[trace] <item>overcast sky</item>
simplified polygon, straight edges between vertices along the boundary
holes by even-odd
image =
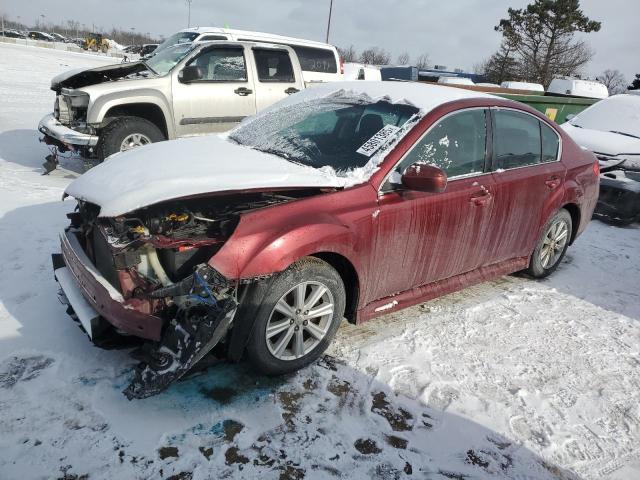
[[[532,0],[334,0],[330,39],[330,43],[340,46],[354,45],[359,51],[373,44],[390,50],[395,57],[405,49],[414,58],[422,52],[428,53],[432,63],[469,69],[496,50],[501,36],[492,29],[506,14],[508,6],[521,8]],[[106,30],[117,27],[166,36],[187,26],[187,8],[185,0],[0,0],[0,12],[15,20],[19,14],[21,22],[32,23],[43,13],[46,20],[62,23],[68,19],[75,19],[89,26],[94,23]],[[191,25],[216,26],[261,31],[318,40],[325,39],[329,0],[265,0],[252,2],[239,0],[193,0],[191,8]],[[620,69],[629,82],[635,73],[640,73],[640,57],[637,46],[640,21],[640,2],[636,0],[581,0],[581,6],[587,15],[603,24],[601,31],[587,35],[587,40],[596,53],[586,70],[588,74],[595,75],[606,69]]]

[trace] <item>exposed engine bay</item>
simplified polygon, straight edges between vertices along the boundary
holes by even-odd
[[[238,303],[239,281],[229,281],[207,263],[233,233],[243,212],[263,208],[312,194],[318,191],[299,190],[279,193],[249,193],[173,201],[144,208],[116,218],[99,217],[100,207],[90,203],[79,201],[76,210],[68,215],[72,223],[67,231],[74,234],[85,253],[103,277],[122,294],[125,307],[159,318],[162,324],[159,340],[138,331],[121,331],[117,333],[144,337],[149,341],[132,354],[140,361],[131,384],[123,391],[129,399],[146,397],[157,394],[186,373],[218,344],[224,341],[232,326]]]

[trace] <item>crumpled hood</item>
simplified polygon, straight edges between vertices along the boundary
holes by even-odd
[[[71,183],[65,190],[65,194],[99,205],[101,217],[116,217],[159,202],[195,195],[228,191],[306,187],[342,187],[347,184],[346,180],[329,172],[292,163],[280,157],[235,144],[220,135],[211,135],[157,143],[113,155]]]
[[[604,131],[577,127],[566,121],[561,127],[577,144],[595,153],[599,153],[613,156],[623,154],[640,154],[640,139],[635,138],[625,135]]]
[[[78,68],[66,71],[52,78],[51,83],[51,89],[59,93],[61,88],[79,88],[90,85],[100,83],[125,77],[134,73],[143,71],[147,69],[141,62],[132,62],[130,63],[122,63],[98,67],[91,69]]]

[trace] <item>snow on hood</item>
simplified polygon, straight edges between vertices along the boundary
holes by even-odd
[[[99,205],[101,217],[114,217],[161,202],[193,195],[236,190],[305,187],[344,187],[347,181],[326,171],[292,163],[282,158],[235,144],[219,135],[211,135],[157,143],[114,155],[101,164],[93,168],[71,183],[64,192],[70,196]]]
[[[619,146],[606,144],[606,147],[620,153],[639,153],[638,147],[640,140],[640,96],[623,94],[613,96],[599,101],[581,112],[567,123],[573,126],[578,126],[588,131],[617,132],[617,137],[602,137],[605,138],[619,138]],[[622,138],[626,138],[636,139],[634,152],[626,151],[627,144]]]
[[[624,154],[633,154],[640,155],[640,139],[606,131],[575,127],[571,122],[566,122],[560,126],[577,144],[586,149],[595,153],[599,153],[614,156]]]

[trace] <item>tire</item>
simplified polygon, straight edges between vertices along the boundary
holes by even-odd
[[[545,225],[531,257],[529,267],[525,272],[535,278],[544,278],[554,272],[563,259],[569,244],[572,234],[572,221],[571,216],[568,211],[564,209],[559,209],[548,221]]]
[[[341,278],[337,271],[324,261],[313,257],[305,257],[297,262],[274,278],[256,310],[256,319],[246,347],[247,357],[252,367],[263,374],[278,375],[295,371],[313,362],[322,355],[332,341],[343,317],[345,308],[345,289]],[[306,301],[313,300],[314,293],[318,293],[318,287],[323,287],[327,290],[311,307],[310,312],[318,311],[321,307],[328,311],[330,302],[333,306],[332,313],[321,317],[304,316],[304,311],[294,319],[281,312],[283,302],[294,306],[296,293],[304,289]],[[300,349],[296,351],[296,340],[302,336],[304,350]],[[279,327],[281,331],[267,339],[267,326],[275,332]],[[280,352],[277,348],[283,344],[285,348]],[[300,284],[305,286],[298,291]],[[288,334],[291,340],[285,340]]]
[[[142,144],[154,143],[166,140],[164,135],[157,126],[145,119],[138,117],[121,117],[110,122],[107,126],[102,129],[99,142],[96,149],[98,158],[102,161],[111,155],[118,152],[123,151],[122,144],[126,138],[139,134]]]

